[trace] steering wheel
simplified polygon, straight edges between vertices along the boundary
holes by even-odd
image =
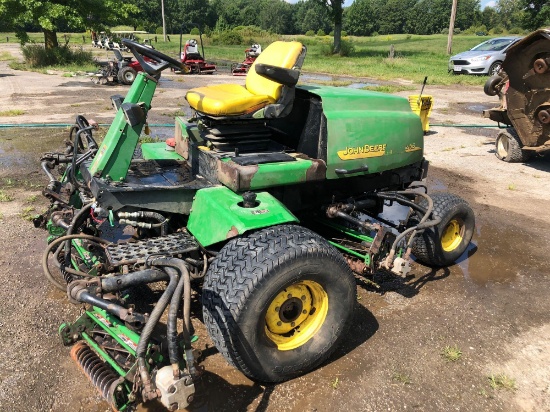
[[[145,72],[153,77],[158,74],[163,70],[170,66],[180,70],[184,69],[184,64],[181,62],[158,51],[150,47],[145,46],[129,39],[123,39],[122,42],[134,55]],[[158,62],[158,64],[154,64],[145,60],[143,56],[147,57]]]

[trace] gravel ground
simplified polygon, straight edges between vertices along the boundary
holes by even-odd
[[[414,263],[414,278],[404,283],[379,279],[380,290],[358,278],[358,299],[353,330],[327,364],[310,374],[279,385],[265,387],[251,382],[227,364],[213,348],[197,318],[194,322],[201,337],[199,345],[205,352],[202,392],[192,410],[200,411],[384,411],[550,411],[550,326],[548,322],[550,279],[547,263],[550,222],[547,212],[550,195],[550,161],[544,157],[525,164],[507,164],[496,159],[493,152],[497,129],[477,127],[463,128],[455,125],[494,125],[481,117],[481,110],[497,104],[496,99],[485,96],[480,88],[427,87],[424,92],[435,97],[431,123],[448,125],[432,127],[425,140],[425,156],[432,162],[428,186],[435,191],[448,190],[467,198],[476,214],[476,232],[470,248],[455,266],[435,271]],[[49,129],[45,130],[0,129],[0,189],[14,200],[0,203],[0,284],[0,411],[105,411],[110,410],[69,357],[56,334],[60,322],[74,320],[80,310],[47,283],[42,274],[40,260],[45,244],[44,232],[33,228],[24,216],[44,206],[39,192],[44,181],[38,163],[39,153],[58,148],[66,131]],[[1,123],[72,122],[78,112],[105,124],[113,118],[108,96],[126,92],[124,86],[96,86],[86,78],[11,71],[5,62],[0,62],[0,79],[5,97],[0,100],[0,112],[20,108],[25,114],[0,118]],[[167,74],[163,76],[155,97],[149,123],[170,123],[176,113],[190,114],[183,97],[186,89],[214,82],[239,82],[244,80],[225,75],[179,77]],[[494,389],[489,378],[502,375],[514,382],[514,389]],[[446,347],[457,347],[463,355],[453,363],[441,356]],[[17,54],[17,48],[3,45],[0,49]],[[141,410],[156,410],[153,405]]]

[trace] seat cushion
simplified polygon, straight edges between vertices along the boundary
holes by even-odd
[[[274,99],[266,95],[256,94],[252,94],[245,87],[235,84],[221,84],[190,89],[186,94],[186,98],[191,107],[199,112],[214,116],[233,116],[251,113],[267,105],[275,102]]]
[[[256,72],[255,67],[258,64],[265,64],[290,69],[294,68],[303,50],[302,43],[294,41],[289,42],[281,41],[275,41],[268,46],[258,57],[247,73],[246,82],[246,89],[252,93],[270,96],[274,101],[278,101],[283,87],[282,85],[274,81],[264,77]]]

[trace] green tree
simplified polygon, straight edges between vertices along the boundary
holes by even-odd
[[[485,7],[481,12],[481,24],[483,25],[489,30],[493,29],[498,23],[499,16],[498,15],[496,11],[493,7]]]
[[[349,34],[360,36],[367,36],[372,34],[376,29],[376,17],[370,0],[355,0],[352,5],[344,10],[343,27]]]
[[[521,22],[521,27],[528,30],[535,30],[541,28],[550,26],[550,3],[546,0],[521,0],[520,3],[524,11]]]
[[[0,0],[0,14],[8,26],[14,30],[22,43],[28,42],[28,37],[25,29],[29,24],[40,28],[44,34],[45,48],[50,49],[58,47],[57,32],[61,25],[71,29],[100,28],[107,24],[117,24],[123,18],[127,18],[130,12],[135,10],[135,5],[123,2],[123,0],[89,0],[83,1],[71,0]]]
[[[524,20],[524,14],[522,0],[498,0],[495,7],[498,14],[501,25],[506,29],[509,29],[513,27],[520,27]]]
[[[293,26],[291,30],[295,33],[304,33],[311,30],[315,32],[322,30],[326,32],[329,32],[332,26],[331,20],[326,7],[315,0],[309,0],[305,1],[300,1],[292,6]]]
[[[327,10],[329,14],[334,25],[334,41],[333,54],[337,54],[340,52],[341,44],[342,21],[343,19],[343,6],[344,0],[314,0],[328,9]]]

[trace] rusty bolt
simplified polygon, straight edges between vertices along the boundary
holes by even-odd
[[[304,295],[302,295],[301,298],[302,301],[305,301],[306,300],[306,296]]]
[[[304,314],[308,313],[307,312],[305,309],[301,312]]]
[[[281,320],[280,322],[279,320],[277,323],[278,326],[281,326],[282,324]]]
[[[168,388],[168,392],[173,394],[174,393],[176,392],[176,387],[173,385],[172,385]]]
[[[178,404],[176,403],[172,403],[169,408],[172,411],[176,411],[178,408]]]
[[[536,60],[535,61],[533,64],[534,71],[538,74],[542,74],[548,71],[549,67],[547,62],[542,58],[540,58]]]
[[[277,313],[280,309],[280,307],[276,307],[275,310]]]
[[[540,110],[537,116],[539,121],[544,124],[549,124],[550,122],[550,115],[549,111],[545,110]]]
[[[291,326],[294,327],[295,326],[295,322],[291,322]]]
[[[292,298],[292,294],[289,293],[287,296],[288,299]]]

